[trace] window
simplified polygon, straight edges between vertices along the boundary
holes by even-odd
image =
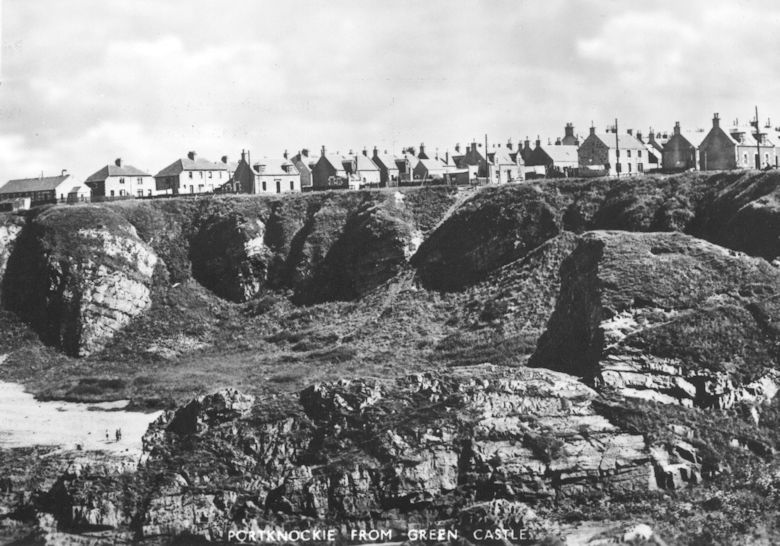
[[[137,196],[139,197],[143,197],[143,189],[138,189],[137,192]]]
[[[746,167],[748,164],[748,157],[747,153],[744,153],[743,156],[743,163]]]
[[[275,179],[276,185],[276,193],[281,193],[281,180],[277,179],[276,181]]]
[[[631,150],[629,150],[631,149],[627,150],[627,157],[629,157],[630,159],[631,155]]]
[[[263,181],[262,184],[262,189],[264,192],[268,190],[267,189],[266,181]]]
[[[151,197],[152,195],[152,189],[150,189],[152,188],[148,189],[148,193],[147,195]]]
[[[192,179],[193,177],[193,173],[194,172],[190,171],[188,173],[189,178]]]
[[[121,184],[125,184],[125,179],[124,177],[120,177],[119,182]]]
[[[290,183],[290,191],[294,191],[295,187],[294,189],[294,181],[291,180]]]
[[[143,178],[139,177],[137,179],[137,183],[140,185],[144,184],[143,183]]]
[[[630,163],[627,164],[628,170],[628,172],[631,173],[632,171],[632,164]]]
[[[640,160],[642,157],[642,151],[640,150],[638,150],[637,155],[637,156]]]
[[[214,172],[210,171],[208,173],[208,178],[212,178],[213,177],[213,173]]]
[[[643,163],[638,163],[637,168],[638,172],[643,172]]]
[[[202,184],[201,183],[198,187],[198,191],[199,193],[203,193],[204,189],[204,185]]]
[[[221,170],[219,173],[219,178],[222,179],[223,172]]]
[[[115,196],[115,192],[114,190],[110,190],[110,197],[114,197]]]
[[[199,175],[202,180],[204,178],[203,173],[203,171],[199,171]]]

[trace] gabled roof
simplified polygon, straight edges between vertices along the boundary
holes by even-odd
[[[256,161],[253,161],[252,170],[255,174],[270,176],[279,175],[296,175],[300,173],[294,163],[284,158],[273,158],[265,156]],[[265,170],[258,170],[255,167],[260,165],[264,166]]]
[[[578,163],[578,146],[574,145],[543,145],[539,147],[554,163]]]
[[[29,192],[42,191],[49,191],[57,189],[65,180],[69,178],[70,174],[66,174],[57,176],[21,179],[10,180],[0,188],[0,194]]]
[[[645,149],[645,146],[633,136],[625,133],[617,133],[617,143],[620,149],[632,149],[641,150]],[[597,138],[610,149],[614,149],[616,142],[616,133],[598,133],[598,132],[593,135]]]
[[[318,161],[324,161],[330,165],[334,170],[339,171],[345,171],[344,163],[350,161],[345,158],[339,155],[322,155]]]
[[[740,126],[738,127],[733,127],[728,131],[730,135],[736,142],[737,139],[733,136],[738,132],[743,134],[743,141],[738,143],[739,145],[746,146],[758,146],[754,134],[756,130],[753,126]],[[761,132],[766,134],[766,142],[760,144],[762,146],[766,146],[770,147],[775,145],[770,138],[771,132],[763,128]]]
[[[220,171],[235,170],[236,164],[217,162],[213,162],[196,156],[194,160],[187,157],[178,159],[163,169],[154,176],[156,177],[177,175],[185,171]]]
[[[118,166],[115,164],[109,164],[87,178],[85,183],[103,181],[112,176],[150,176],[149,174],[131,165],[124,165]]]
[[[512,159],[508,150],[504,148],[497,148],[495,151],[488,154],[490,161],[494,164],[500,164],[515,163]]]
[[[703,131],[689,130],[687,131],[680,131],[679,135],[687,141],[692,147],[698,148],[701,144],[701,143],[707,135],[707,132]],[[666,144],[672,140],[676,136],[673,134],[664,144],[664,148],[666,148]]]
[[[361,171],[379,171],[379,168],[369,157],[365,156],[361,153],[360,153],[355,156],[356,166],[356,170]]]
[[[398,170],[398,166],[396,162],[396,157],[392,155],[384,153],[377,153],[377,155],[372,158],[373,162],[379,167],[388,170]]]
[[[422,164],[425,169],[430,172],[433,171],[439,171],[446,170],[444,163],[439,160],[431,158],[426,159],[419,159],[417,164]]]
[[[299,171],[299,172],[305,169],[312,170],[313,168],[319,160],[320,156],[311,155],[303,156],[300,152],[291,158],[291,160]]]

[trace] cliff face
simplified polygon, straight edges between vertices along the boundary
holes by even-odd
[[[308,518],[343,529],[390,530],[402,539],[409,524],[434,520],[465,535],[488,524],[532,534],[540,539],[554,531],[555,525],[532,509],[538,502],[597,490],[644,491],[677,486],[700,479],[701,467],[694,448],[680,443],[650,446],[641,436],[622,430],[597,412],[595,392],[567,375],[545,370],[510,370],[489,366],[446,374],[416,374],[388,384],[357,380],[315,385],[301,392],[298,401],[258,401],[232,390],[197,399],[153,424],[145,438],[145,463],[136,488],[149,493],[132,505],[104,496],[101,510],[94,510],[84,491],[109,490],[112,479],[95,474],[65,477],[54,489],[71,520],[60,522],[70,529],[76,522],[122,531],[128,518],[139,522],[136,538],[193,535],[220,542],[232,530],[280,529],[304,525]],[[692,462],[679,457],[680,449],[687,449]]]
[[[772,478],[759,493],[752,489],[757,467],[774,475],[780,411],[776,395],[780,387],[780,269],[775,195],[780,179],[770,174],[720,174],[622,180],[556,181],[484,189],[465,198],[447,191],[349,192],[288,196],[122,202],[104,206],[58,207],[6,219],[0,227],[3,306],[30,324],[45,342],[84,359],[78,364],[101,373],[115,363],[121,384],[147,388],[173,374],[188,395],[239,382],[251,393],[227,390],[193,399],[160,419],[146,434],[144,462],[138,470],[94,468],[65,473],[39,487],[40,496],[2,500],[6,513],[44,513],[36,527],[48,533],[102,532],[113,540],[225,539],[229,530],[298,528],[319,520],[341,529],[407,530],[408,525],[438,522],[465,535],[483,524],[564,536],[571,521],[604,519],[617,510],[628,519],[645,517],[649,506],[673,507],[664,490],[675,489],[697,515],[706,501],[695,491],[748,490],[769,503],[780,479]],[[111,337],[155,338],[153,347],[127,355],[127,345],[110,345]],[[758,512],[740,497],[736,520]],[[139,361],[163,350],[173,354],[169,360]],[[680,514],[672,535],[683,533]]]
[[[45,342],[60,348],[70,355],[82,356],[98,350],[130,321],[149,307],[152,279],[157,260],[155,253],[139,239],[133,226],[108,209],[93,207],[81,207],[72,209],[52,208],[32,217],[17,239],[7,263],[3,295],[3,305],[31,324]]]

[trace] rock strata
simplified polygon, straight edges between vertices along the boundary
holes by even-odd
[[[9,259],[4,284],[4,306],[29,322],[46,343],[59,347],[72,356],[85,356],[101,349],[107,341],[151,304],[151,285],[157,257],[150,247],[142,242],[131,225],[109,210],[96,207],[81,207],[76,210],[55,208],[49,209],[33,217],[19,237],[15,248]]]
[[[776,394],[780,377],[772,369],[777,361],[776,334],[769,326],[771,317],[762,323],[755,309],[762,308],[765,316],[778,316],[776,305],[769,302],[780,284],[780,271],[763,261],[678,233],[589,232],[561,266],[561,290],[554,311],[529,363],[567,372],[592,380],[599,388],[611,387],[626,395],[699,406],[730,407],[739,401],[769,400]]]

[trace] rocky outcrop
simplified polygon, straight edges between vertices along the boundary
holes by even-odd
[[[3,284],[4,288],[3,303],[6,308],[15,312],[35,329],[45,343],[59,347],[72,356],[83,356],[99,350],[112,336],[150,306],[152,279],[157,260],[155,253],[138,238],[134,228],[120,217],[107,209],[89,206],[70,209],[51,208],[33,217],[18,238],[14,251],[10,256]]]
[[[294,300],[304,304],[335,300],[350,300],[358,298],[397,275],[404,267],[422,239],[421,233],[405,220],[402,214],[389,205],[368,207],[346,220],[340,235],[332,244],[311,276],[297,287]]]
[[[619,429],[598,413],[592,403],[597,393],[567,375],[545,370],[499,368],[489,365],[445,375],[431,373],[410,375],[393,384],[351,381],[315,385],[301,392],[300,402],[283,398],[249,405],[250,400],[234,391],[201,398],[154,423],[145,439],[147,471],[154,468],[156,484],[142,505],[142,535],[188,533],[222,541],[230,529],[271,529],[300,524],[310,518],[346,529],[406,530],[407,524],[431,516],[464,533],[487,523],[507,529],[550,530],[550,522],[537,516],[529,506],[536,502],[600,488],[642,491],[659,487],[654,454],[642,437]],[[663,472],[672,472],[667,452],[664,467]]]
[[[5,216],[0,224],[0,280],[4,279],[8,262],[15,247],[15,243],[21,232],[25,223],[23,217],[13,216]]]
[[[225,217],[216,217],[202,225],[190,244],[193,276],[204,286],[222,298],[236,302],[245,302],[257,296],[266,285],[269,265],[274,253],[265,245],[265,224],[258,218],[251,219],[236,215]]]
[[[562,230],[560,216],[543,191],[531,186],[513,188],[514,192],[481,192],[465,202],[422,243],[412,262],[424,284],[430,288],[445,290],[457,290],[470,283],[480,280],[493,270],[522,257],[548,239],[557,235]]]
[[[708,406],[729,407],[739,400],[770,399],[776,391],[776,374],[772,369],[777,363],[776,334],[766,325],[774,323],[765,317],[761,325],[755,301],[766,299],[780,287],[780,271],[764,261],[677,233],[634,234],[623,232],[593,232],[583,235],[578,246],[561,266],[561,290],[555,310],[531,360],[531,364],[575,374],[592,380],[597,386],[615,388],[625,395],[645,397],[659,401]],[[774,313],[775,305],[764,304],[764,313]]]

